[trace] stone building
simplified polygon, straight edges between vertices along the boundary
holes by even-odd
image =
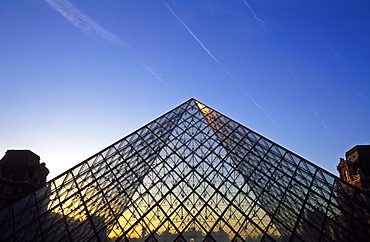
[[[353,185],[369,193],[370,193],[370,145],[357,145],[345,153],[346,157],[345,159],[341,158],[339,163],[337,169],[340,174],[340,178]]]
[[[13,202],[19,198],[31,192],[46,183],[46,178],[49,172],[49,170],[45,167],[45,163],[40,163],[40,157],[29,150],[8,150],[5,155],[0,161],[0,208],[4,207],[9,204]]]

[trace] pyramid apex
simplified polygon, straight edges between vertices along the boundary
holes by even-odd
[[[0,241],[14,240],[18,238],[54,240],[58,241],[67,238],[78,241],[97,240],[137,241],[141,240],[170,241],[244,241],[264,239],[282,241],[309,238],[338,239],[346,238],[358,241],[367,241],[370,236],[368,228],[370,207],[365,201],[370,201],[370,196],[358,188],[346,183],[339,178],[198,101],[192,97],[190,99],[50,181],[44,186],[0,211],[0,226],[5,233],[0,233]],[[41,224],[42,230],[30,231],[30,228],[39,228]]]
[[[192,97],[186,102],[192,102],[197,103],[200,104],[198,103],[205,105],[197,99]]]
[[[196,99],[192,97],[190,98],[182,104],[186,104],[185,103],[191,104],[192,103],[197,104],[201,104],[201,102],[200,102]]]
[[[191,97],[188,101],[190,102],[191,101],[197,101],[195,98]]]

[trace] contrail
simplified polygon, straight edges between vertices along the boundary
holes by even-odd
[[[166,7],[173,15],[177,20],[177,21],[181,23],[192,36],[201,46],[208,54],[211,57],[220,65],[221,65],[219,61],[216,58],[205,46],[200,40],[192,31],[178,16],[169,6],[166,2],[163,2]]]
[[[67,0],[45,0],[48,4],[60,14],[67,20],[75,27],[81,30],[86,32],[90,32],[94,33],[108,41],[112,43],[120,45],[124,47],[132,49],[132,48],[119,38],[101,26],[82,12]]]
[[[357,92],[355,92],[355,94],[366,101],[370,101],[369,100],[366,96],[361,93]]]
[[[300,89],[303,90],[302,86],[301,85],[298,81],[295,75],[292,71],[290,67],[289,66],[285,60],[284,63],[286,67],[289,72],[289,73],[297,85],[297,87],[298,85]]]
[[[329,43],[329,48],[335,59],[335,62],[339,63],[341,62],[347,64],[348,64],[347,60],[342,56],[340,52],[336,51]]]
[[[173,15],[177,20],[178,22],[182,24],[191,35],[198,43],[217,64],[229,75],[231,79],[235,80],[233,76],[231,74],[218,60],[209,50],[209,49],[205,47],[205,46],[202,42],[193,32],[178,16],[169,6],[166,2],[163,2],[166,7]],[[239,84],[238,86],[240,87]]]
[[[250,11],[253,15],[253,16],[255,19],[256,20],[261,23],[260,25],[263,29],[265,32],[266,30],[264,26],[264,21],[258,18],[257,15],[249,4],[246,0],[243,0],[244,4],[248,7]]]
[[[109,42],[116,44],[134,51],[136,50],[130,46],[118,37],[107,30],[101,26],[92,19],[83,13],[76,7],[67,0],[45,0],[48,4],[60,14],[67,20],[75,27],[85,32],[91,32],[103,38]],[[142,61],[140,59],[136,59],[145,69],[166,86],[178,95],[180,95],[173,89],[159,76],[147,65]]]
[[[181,96],[181,95],[168,85],[167,82],[166,82],[159,76],[148,66],[146,64],[142,63],[142,64],[146,69],[146,70],[154,76],[159,80],[166,86],[176,94],[179,96]]]
[[[302,91],[303,91],[303,89],[300,83],[297,79],[293,72],[285,60],[284,63],[286,67],[289,72],[289,73],[293,79]],[[313,112],[321,121],[323,125],[326,130],[329,130],[328,126],[323,122],[321,117],[316,109],[312,108],[311,108]]]
[[[280,129],[280,128],[273,118],[252,98],[245,90],[236,80],[232,75],[220,62],[209,50],[202,42],[193,32],[178,16],[170,7],[166,2],[163,2],[163,3],[176,19],[179,23],[181,23],[190,34],[207,53],[228,75],[234,82],[248,97],[270,120]]]
[[[313,113],[319,118],[321,119],[321,117],[317,111],[318,110],[316,110],[312,108]],[[328,126],[324,123],[326,122],[322,122],[324,127],[325,127],[326,130],[329,130]]]

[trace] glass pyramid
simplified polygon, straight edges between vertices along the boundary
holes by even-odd
[[[214,110],[195,100],[191,99],[50,181],[43,187],[0,210],[0,241],[176,241],[365,241],[370,239],[370,195],[350,185],[319,167]]]

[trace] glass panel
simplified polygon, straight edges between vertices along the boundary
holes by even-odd
[[[346,183],[326,171],[195,100],[192,99],[108,147],[99,153],[62,174],[39,189],[0,211],[0,241],[7,241],[99,241],[113,241],[119,238],[125,241],[277,241],[349,241],[365,241],[370,237],[368,227],[370,214],[369,195]]]

